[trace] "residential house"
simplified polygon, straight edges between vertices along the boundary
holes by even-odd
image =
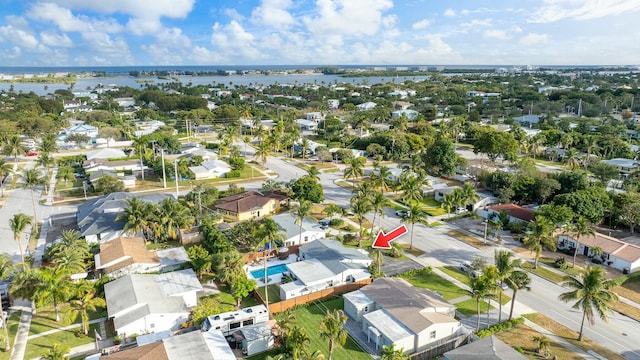
[[[485,209],[480,210],[476,211],[477,214],[486,219],[495,216],[499,215],[503,211],[509,215],[509,222],[522,222],[527,223],[533,220],[534,216],[534,210],[530,209],[511,203],[508,204],[501,204],[490,206]]]
[[[323,146],[327,146],[324,144],[318,143],[311,140],[307,140],[308,147],[307,148],[307,153],[311,154],[315,154],[317,148]],[[298,152],[302,152],[302,138],[299,138],[294,144],[294,150]]]
[[[192,269],[187,269],[160,274],[130,274],[105,284],[104,288],[107,305],[108,318],[112,320],[116,333],[137,334],[170,330],[178,330],[182,324],[188,320],[191,309],[197,305],[197,292],[203,289]]]
[[[269,320],[269,314],[265,305],[258,305],[247,308],[240,309],[218,314],[211,315],[206,318],[202,324],[201,331],[219,331],[223,333],[224,336],[229,335],[243,327],[268,322]]]
[[[76,218],[78,228],[82,236],[90,243],[100,242],[100,243],[115,239],[121,235],[124,227],[124,222],[116,221],[117,215],[125,209],[127,205],[127,200],[136,197],[142,201],[157,204],[168,198],[175,198],[170,194],[155,193],[145,194],[134,194],[126,192],[117,192],[98,197],[84,202],[77,207]]]
[[[290,212],[273,216],[271,218],[285,234],[284,246],[302,245],[318,239],[324,239],[326,234],[324,229],[323,231],[317,222],[313,221],[305,217],[301,224],[296,224],[297,218],[294,218]]]
[[[454,318],[455,314],[455,306],[446,301],[440,296],[428,290],[415,288],[404,279],[398,278],[382,277],[377,279],[372,283],[356,291],[344,295],[344,308],[345,314],[358,323],[370,342],[378,349],[387,346],[395,345],[396,350],[402,348],[405,354],[418,353],[429,348],[435,343],[440,343],[467,333],[462,324]]]
[[[135,105],[135,99],[132,97],[125,97],[121,98],[114,98],[113,101],[117,103],[119,107],[125,108],[132,107]]]
[[[129,172],[134,173],[139,172],[144,170],[141,167],[140,161],[136,159],[126,160],[118,160],[110,161],[107,159],[91,159],[93,160],[88,160],[83,163],[84,172],[89,173],[107,170],[113,172],[119,173]],[[135,178],[127,178],[128,183],[135,185]],[[125,176],[123,174],[123,181],[125,180]]]
[[[377,104],[373,102],[366,102],[362,103],[355,106],[359,109],[357,110],[364,111],[371,110],[377,106]]]
[[[271,326],[267,323],[261,323],[252,325],[241,328],[232,335],[241,348],[244,356],[251,356],[264,352],[274,348],[274,338]]]
[[[456,189],[461,188],[458,186],[448,186],[446,187],[442,187],[434,190],[434,199],[439,202],[443,201],[445,197],[453,193]]]
[[[405,109],[403,110],[396,110],[392,112],[392,118],[399,118],[403,116],[404,115],[407,119],[412,121],[417,119],[420,114],[418,111],[409,109]]]
[[[90,111],[92,108],[81,101],[76,99],[72,99],[74,100],[63,100],[63,107],[65,111],[70,112],[79,112]]]
[[[164,122],[157,120],[149,120],[151,121],[138,122],[140,121],[135,122],[136,130],[132,133],[137,139],[145,135],[148,135],[152,133],[165,126]]]
[[[563,249],[574,249],[578,254],[590,257],[594,257],[594,248],[597,247],[602,250],[602,255],[599,256],[603,263],[608,266],[627,273],[640,270],[640,246],[630,243],[596,232],[594,235],[576,237],[573,235],[562,233],[558,234],[558,248]]]
[[[216,210],[222,214],[225,220],[234,222],[247,220],[272,215],[278,213],[282,205],[285,205],[288,200],[287,196],[277,193],[273,193],[265,195],[257,191],[247,191],[241,193],[232,195],[219,199],[215,206]]]
[[[296,119],[296,123],[299,125],[301,130],[306,131],[316,131],[318,127],[318,123],[314,120],[300,119]]]
[[[126,275],[135,273],[166,272],[176,270],[182,265],[190,261],[190,259],[183,247],[172,248],[155,251],[151,251],[146,248],[145,240],[139,237],[119,237],[111,241],[100,244],[100,253],[95,255],[95,268],[103,274],[113,277],[120,277]]]
[[[98,135],[98,128],[93,126],[82,123],[80,124],[74,125],[62,131],[58,138],[61,140],[65,140],[68,136],[76,134],[77,135],[83,135],[87,136],[91,139],[95,139]]]
[[[230,166],[225,162],[221,160],[210,160],[202,162],[199,166],[190,166],[189,170],[193,173],[196,180],[209,179],[217,178],[222,177],[227,173],[231,171]]]
[[[90,171],[89,176],[89,181],[93,187],[97,181],[102,177],[108,176],[116,178],[121,181],[122,181],[125,188],[130,188],[135,187],[136,183],[136,177],[133,175],[124,175],[124,173],[118,173],[114,171],[107,169],[98,169],[100,170]]]
[[[323,112],[309,112],[305,114],[305,119],[308,120],[313,121],[317,123],[325,119],[322,113]]]
[[[113,148],[105,148],[87,152],[86,155],[87,160],[102,159],[108,159],[125,158],[126,154],[122,150]]]
[[[180,153],[186,156],[198,156],[202,157],[203,161],[216,160],[218,159],[218,155],[214,152],[203,147],[198,143],[187,143],[182,146]]]
[[[599,162],[615,166],[623,177],[627,177],[632,173],[636,172],[640,170],[640,161],[634,159],[616,158],[606,160],[602,160]]]
[[[280,299],[285,300],[326,289],[370,278],[368,267],[373,261],[364,250],[344,247],[339,241],[330,239],[321,239],[311,242],[299,248],[299,257],[300,261],[286,265],[289,274],[295,281],[280,285]]]
[[[526,360],[528,358],[498,339],[495,335],[490,335],[490,336],[483,338],[445,353],[443,355],[445,360],[520,360]]]
[[[534,125],[539,123],[540,119],[538,115],[534,115],[528,114],[530,115],[525,115],[518,117],[514,118],[514,121],[524,126],[526,125],[526,126],[530,128]]]
[[[331,110],[336,110],[338,109],[340,104],[340,100],[336,99],[329,99],[328,101],[327,99],[328,108]]]
[[[413,103],[405,101],[392,101],[391,104],[394,109],[406,110],[407,109],[412,106],[413,106]]]

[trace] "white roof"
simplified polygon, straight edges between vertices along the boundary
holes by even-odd
[[[328,268],[322,263],[315,259],[308,260],[292,263],[286,265],[290,272],[294,274],[299,280],[305,284],[309,284],[320,280],[325,279],[331,278],[335,275],[333,271]]]
[[[370,298],[363,292],[359,290],[342,295],[347,300],[348,300],[357,307],[361,307],[366,306],[374,302],[371,298]]]
[[[86,154],[87,160],[98,159],[103,159],[122,158],[127,156],[123,151],[119,149],[109,148],[106,148],[87,152]]]
[[[205,342],[211,354],[214,354],[214,360],[237,360],[234,354],[221,331],[217,330],[213,330],[206,332],[202,332]]]
[[[364,315],[363,317],[382,334],[387,338],[393,342],[399,341],[408,337],[412,336],[412,333],[401,325],[389,314],[385,310],[381,309]]]
[[[198,291],[203,289],[193,270],[191,269],[183,270],[159,274],[156,280],[160,285],[164,294],[170,296],[182,294],[194,291]]]

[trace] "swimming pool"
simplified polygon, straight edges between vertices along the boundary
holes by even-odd
[[[276,265],[268,267],[267,268],[267,277],[277,274],[279,274],[287,271],[287,269],[286,264],[278,264],[280,265]],[[254,270],[250,272],[254,279],[263,279],[264,277],[264,269],[257,269],[259,270]]]

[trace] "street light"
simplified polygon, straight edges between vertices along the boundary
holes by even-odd
[[[487,218],[484,222],[485,223],[484,236],[484,243],[486,246],[487,240],[487,236],[488,224],[489,222]]]

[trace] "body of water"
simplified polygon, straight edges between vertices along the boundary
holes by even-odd
[[[283,273],[288,271],[285,263],[273,266],[267,267],[267,277],[273,276],[274,275]],[[253,278],[256,279],[264,279],[264,269],[257,269],[259,270],[254,270],[250,272]]]

